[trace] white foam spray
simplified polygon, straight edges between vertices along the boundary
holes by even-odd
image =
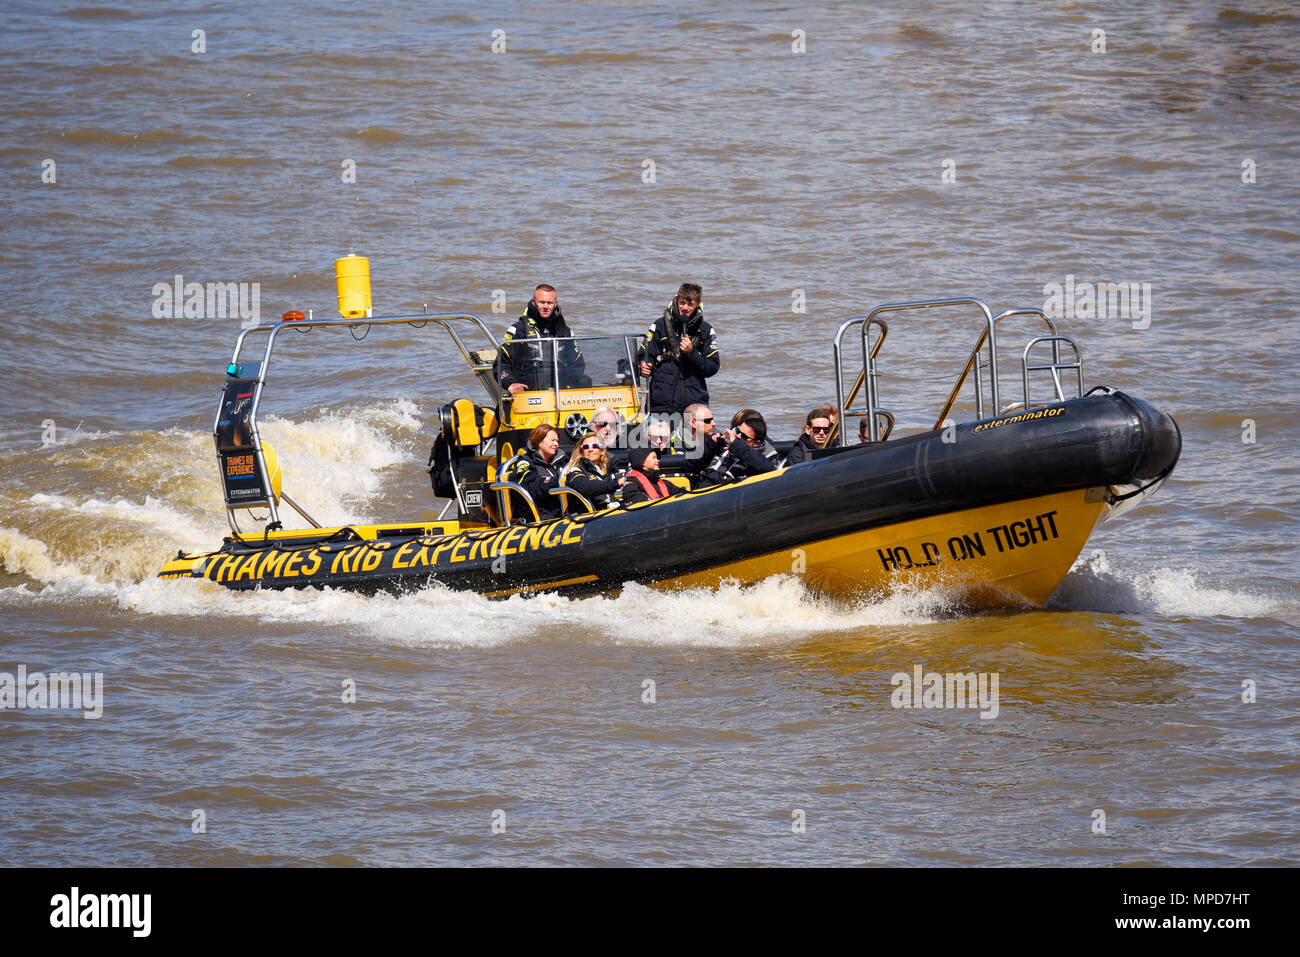
[[[1284,601],[1252,590],[1218,587],[1209,584],[1189,570],[1163,567],[1145,567],[1138,569],[1113,564],[1105,552],[1098,550],[1079,558],[1048,604],[1052,607],[1119,613],[1153,614],[1177,618],[1206,618],[1219,616],[1244,618],[1285,616]]]

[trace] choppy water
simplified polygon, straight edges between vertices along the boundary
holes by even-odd
[[[10,383],[0,394],[0,670],[103,672],[104,715],[95,722],[55,711],[0,711],[0,848],[7,863],[504,863],[1295,864],[1299,605],[1295,509],[1297,330],[1297,18],[1288,4],[896,4],[818,9],[786,4],[397,4],[365,9],[335,4],[11,5],[0,34],[0,172]],[[1173,412],[1184,433],[1183,463],[1152,503],[1098,532],[1046,609],[973,615],[937,592],[905,592],[862,604],[829,604],[790,579],[669,597],[633,586],[616,598],[484,600],[434,589],[401,599],[318,593],[232,595],[213,585],[151,578],[167,554],[215,545],[225,530],[208,429],[238,319],[154,319],[155,282],[259,282],[262,314],[333,307],[332,259],[353,249],[371,256],[377,312],[471,310],[503,329],[538,280],[554,282],[570,322],[587,333],[640,329],[685,278],[700,282],[723,345],[714,409],[756,406],[789,438],[809,406],[834,394],[829,341],[839,320],[883,301],[968,294],[1001,306],[1042,305],[1049,282],[1150,282],[1150,326],[1115,317],[1062,320],[1083,345],[1087,383],[1124,387]],[[375,333],[363,344],[317,342],[280,366],[264,407],[291,494],[331,522],[420,515],[432,507],[423,466],[438,406],[476,388],[434,337]],[[945,313],[892,324],[881,397],[913,429],[932,419],[975,329]],[[916,666],[1000,674],[1000,712],[892,709],[890,675]],[[506,289],[509,315],[492,314],[492,290]]]

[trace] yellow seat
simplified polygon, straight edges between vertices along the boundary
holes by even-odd
[[[455,400],[452,404],[452,422],[455,444],[464,447],[476,447],[483,441],[476,420],[476,409],[471,400],[463,398]]]
[[[444,408],[444,433],[450,442],[459,447],[466,448],[475,448],[498,432],[499,422],[495,411],[487,407],[476,407],[471,400],[463,398],[455,400],[449,407]]]

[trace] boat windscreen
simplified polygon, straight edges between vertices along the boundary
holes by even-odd
[[[559,375],[559,388],[564,389],[633,385],[634,372],[629,356],[635,354],[636,337],[617,336],[568,339],[518,340],[503,344],[502,348],[508,353],[513,378],[532,390],[546,390],[554,387],[557,364]]]

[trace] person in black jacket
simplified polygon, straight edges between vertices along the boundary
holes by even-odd
[[[659,463],[657,450],[650,448],[634,448],[629,453],[630,468],[624,488],[622,499],[624,506],[644,501],[654,501],[668,497],[672,492],[662,479],[658,470]]]
[[[717,430],[713,413],[707,405],[697,403],[688,407],[684,412],[686,428],[683,433],[673,436],[672,447],[686,457],[682,470],[689,480],[693,489],[699,484],[701,476],[716,456],[726,448],[722,432]]]
[[[682,413],[687,406],[696,403],[708,404],[709,398],[705,380],[718,372],[720,364],[716,333],[704,319],[700,305],[702,298],[701,286],[685,282],[663,315],[651,326],[639,351],[638,359],[642,376],[649,376],[649,410],[651,414],[669,415]]]
[[[593,432],[588,432],[576,446],[563,475],[564,484],[587,498],[597,510],[613,507],[616,503],[613,496],[626,480],[623,476],[610,473],[607,447],[601,437]],[[582,511],[582,506],[574,499],[572,511]]]
[[[819,407],[808,414],[803,432],[787,456],[785,465],[790,466],[811,460],[813,451],[827,447],[832,426],[831,409]]]
[[[500,350],[497,367],[503,394],[536,389],[548,389],[553,387],[552,363],[555,358],[552,344],[535,341],[546,338],[567,338],[572,334],[560,310],[556,290],[546,283],[537,286],[525,312],[506,332]],[[558,344],[560,388],[590,386],[590,380],[585,374],[585,360],[572,339]]]
[[[512,480],[522,486],[530,495],[541,519],[545,520],[560,517],[562,510],[562,504],[559,496],[552,496],[549,492],[560,484],[560,474],[565,462],[559,450],[559,434],[553,426],[544,424],[538,426],[530,433],[527,445],[527,453],[512,466]]]
[[[715,457],[701,476],[699,486],[703,488],[734,481],[753,475],[774,471],[778,466],[779,455],[774,447],[766,441],[766,424],[761,415],[754,413],[744,419],[734,431],[729,429],[724,434],[727,447]]]
[[[595,409],[593,413],[588,427],[599,436],[606,449],[626,447],[625,436],[623,432],[623,423],[618,413],[612,408],[608,406],[602,406]]]

